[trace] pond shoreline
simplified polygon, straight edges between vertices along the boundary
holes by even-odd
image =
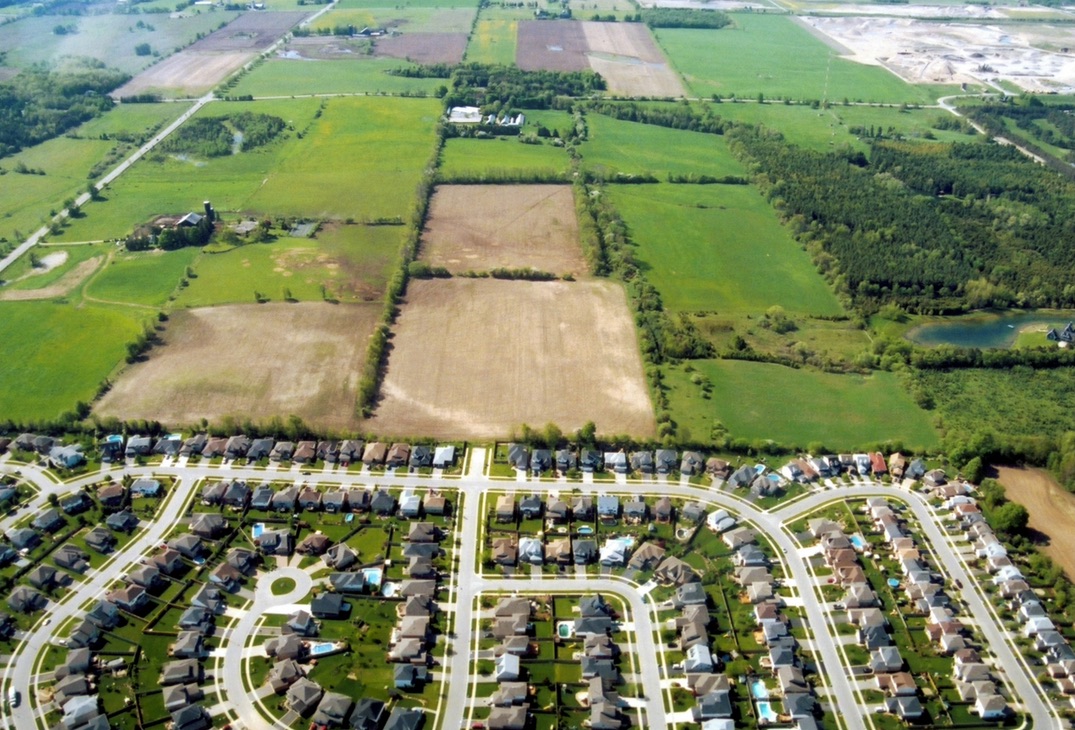
[[[1068,322],[1075,321],[1075,310],[1037,309],[1033,310],[977,310],[967,314],[948,317],[934,317],[912,327],[903,334],[904,338],[919,346],[934,347],[946,344],[958,347],[973,348],[1009,348],[1016,344],[1020,336],[1029,332],[1047,332],[1050,327],[1062,328]],[[1049,344],[1043,336],[1041,344]]]

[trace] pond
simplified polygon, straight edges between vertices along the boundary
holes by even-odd
[[[1001,312],[986,312],[948,318],[943,321],[921,325],[910,330],[905,337],[916,344],[926,346],[936,346],[944,344],[968,348],[1007,348],[1013,345],[1021,331],[1041,331],[1041,344],[1047,344],[1044,334],[1051,326],[1061,330],[1068,322],[1075,320],[1075,312],[1068,310],[1042,311]]]

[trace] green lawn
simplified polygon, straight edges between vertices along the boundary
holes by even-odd
[[[911,86],[883,68],[855,63],[838,57],[837,52],[818,39],[790,16],[737,13],[732,26],[720,30],[661,29],[654,32],[657,40],[694,95],[707,97],[714,94],[755,98],[760,93],[769,98],[818,99],[887,102],[931,103],[940,94],[935,87]]]
[[[615,173],[635,174],[652,173],[664,181],[669,174],[702,174],[717,177],[746,174],[746,170],[730,153],[722,136],[618,120],[598,114],[590,114],[587,118],[590,139],[581,147],[586,169],[611,175]]]
[[[828,449],[851,449],[882,441],[902,441],[907,448],[921,450],[938,447],[940,438],[930,423],[930,414],[918,408],[893,374],[879,371],[868,377],[832,374],[809,370],[797,370],[777,365],[739,361],[692,361],[693,367],[713,383],[712,399],[703,399],[699,388],[690,382],[688,373],[681,367],[669,367],[666,372],[673,418],[697,439],[708,439],[715,421],[722,423],[734,439],[765,440],[802,447],[812,442],[823,442]]]
[[[469,62],[510,65],[515,63],[517,40],[518,20],[506,18],[489,18],[487,12],[483,12],[476,24],[467,46],[465,60]]]
[[[311,29],[331,29],[339,25],[353,25],[360,29],[366,26],[373,27],[396,26],[406,33],[469,33],[478,9],[475,3],[469,3],[466,7],[398,6],[370,7],[364,4],[352,3],[340,3],[336,8],[322,16],[311,25]]]
[[[443,79],[414,78],[390,75],[386,71],[413,65],[397,59],[387,58],[363,58],[340,60],[281,59],[277,58],[265,62],[243,77],[230,93],[239,95],[269,96],[295,94],[351,93],[430,94],[437,87],[447,82]]]
[[[194,266],[196,275],[177,296],[176,307],[196,307],[238,302],[252,302],[255,289],[275,300],[283,299],[287,288],[293,298],[302,301],[318,301],[322,299],[322,286],[339,301],[353,302],[379,300],[396,261],[404,228],[399,226],[342,225],[320,231],[314,239],[297,239],[283,236],[273,243],[245,245],[224,253],[201,255]]]
[[[715,311],[721,313],[761,313],[773,305],[781,305],[789,312],[832,316],[842,312],[837,301],[804,252],[779,223],[769,204],[751,185],[677,185],[663,184],[608,186],[615,206],[629,227],[632,240],[638,244],[637,256],[648,269],[647,278],[659,289],[665,306],[672,311]]]
[[[134,253],[119,253],[100,271],[93,276],[85,291],[86,298],[112,302],[137,304],[149,307],[162,307],[185,274],[186,267],[193,263],[198,254],[198,248],[187,248],[169,252],[154,251]]]
[[[0,380],[11,385],[0,390],[0,413],[14,420],[51,418],[72,408],[77,401],[91,402],[99,384],[123,358],[126,344],[142,330],[141,320],[136,316],[105,306],[86,305],[81,308],[49,301],[31,302],[0,302],[0,339],[3,343],[4,357],[0,359]]]
[[[132,75],[158,60],[153,55],[137,56],[135,46],[146,43],[161,56],[170,55],[173,51],[194,41],[199,33],[208,34],[236,17],[238,13],[211,9],[194,11],[188,15],[173,17],[168,13],[160,14],[130,15],[124,18],[111,14],[89,15],[34,15],[0,27],[0,47],[8,51],[6,64],[17,66],[27,66],[37,63],[49,63],[62,56],[80,56],[94,58]],[[53,30],[58,25],[75,25],[75,31],[58,36]]]
[[[442,180],[451,180],[460,176],[472,177],[477,174],[485,174],[493,178],[499,175],[523,175],[531,171],[546,177],[550,175],[565,175],[569,167],[568,155],[564,149],[550,144],[533,145],[520,143],[513,136],[483,139],[459,138],[449,139],[445,144],[439,174]]]

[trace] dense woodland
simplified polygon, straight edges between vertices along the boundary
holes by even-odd
[[[24,70],[10,80],[0,84],[0,158],[9,155],[57,136],[109,110],[114,104],[107,94],[127,80],[128,76],[92,60],[83,60],[60,71],[37,67]]]
[[[159,145],[162,151],[175,154],[188,154],[206,157],[226,156],[238,151],[249,151],[270,142],[286,128],[286,122],[278,117],[259,113],[243,112],[225,117],[201,117],[193,119],[178,129]]]
[[[731,25],[732,20],[727,14],[714,10],[699,10],[683,8],[652,8],[642,11],[641,16],[643,22],[651,28],[695,28],[718,29]]]
[[[455,68],[445,101],[448,107],[467,105],[485,107],[494,102],[502,109],[531,109],[568,108],[573,102],[569,97],[586,97],[607,88],[605,80],[598,74],[591,71],[569,72],[537,71],[525,71],[512,67],[477,64],[464,64]]]

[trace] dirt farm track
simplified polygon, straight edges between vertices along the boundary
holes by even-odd
[[[227,414],[256,421],[296,414],[308,423],[326,429],[354,429],[356,422],[354,412],[359,374],[364,361],[368,338],[380,318],[381,305],[309,303],[231,305],[174,312],[163,337],[165,343],[151,350],[149,359],[129,367],[97,405],[95,413],[127,419],[149,419],[177,425],[197,423],[203,417],[216,422]]]
[[[626,433],[642,437],[654,435],[655,425],[633,324],[622,287],[610,282],[535,282],[458,278],[412,282],[394,332],[380,403],[373,417],[364,423],[364,430],[388,436],[421,434],[441,438],[503,437],[517,424],[543,425],[552,421],[567,432],[593,420],[601,433]]]

